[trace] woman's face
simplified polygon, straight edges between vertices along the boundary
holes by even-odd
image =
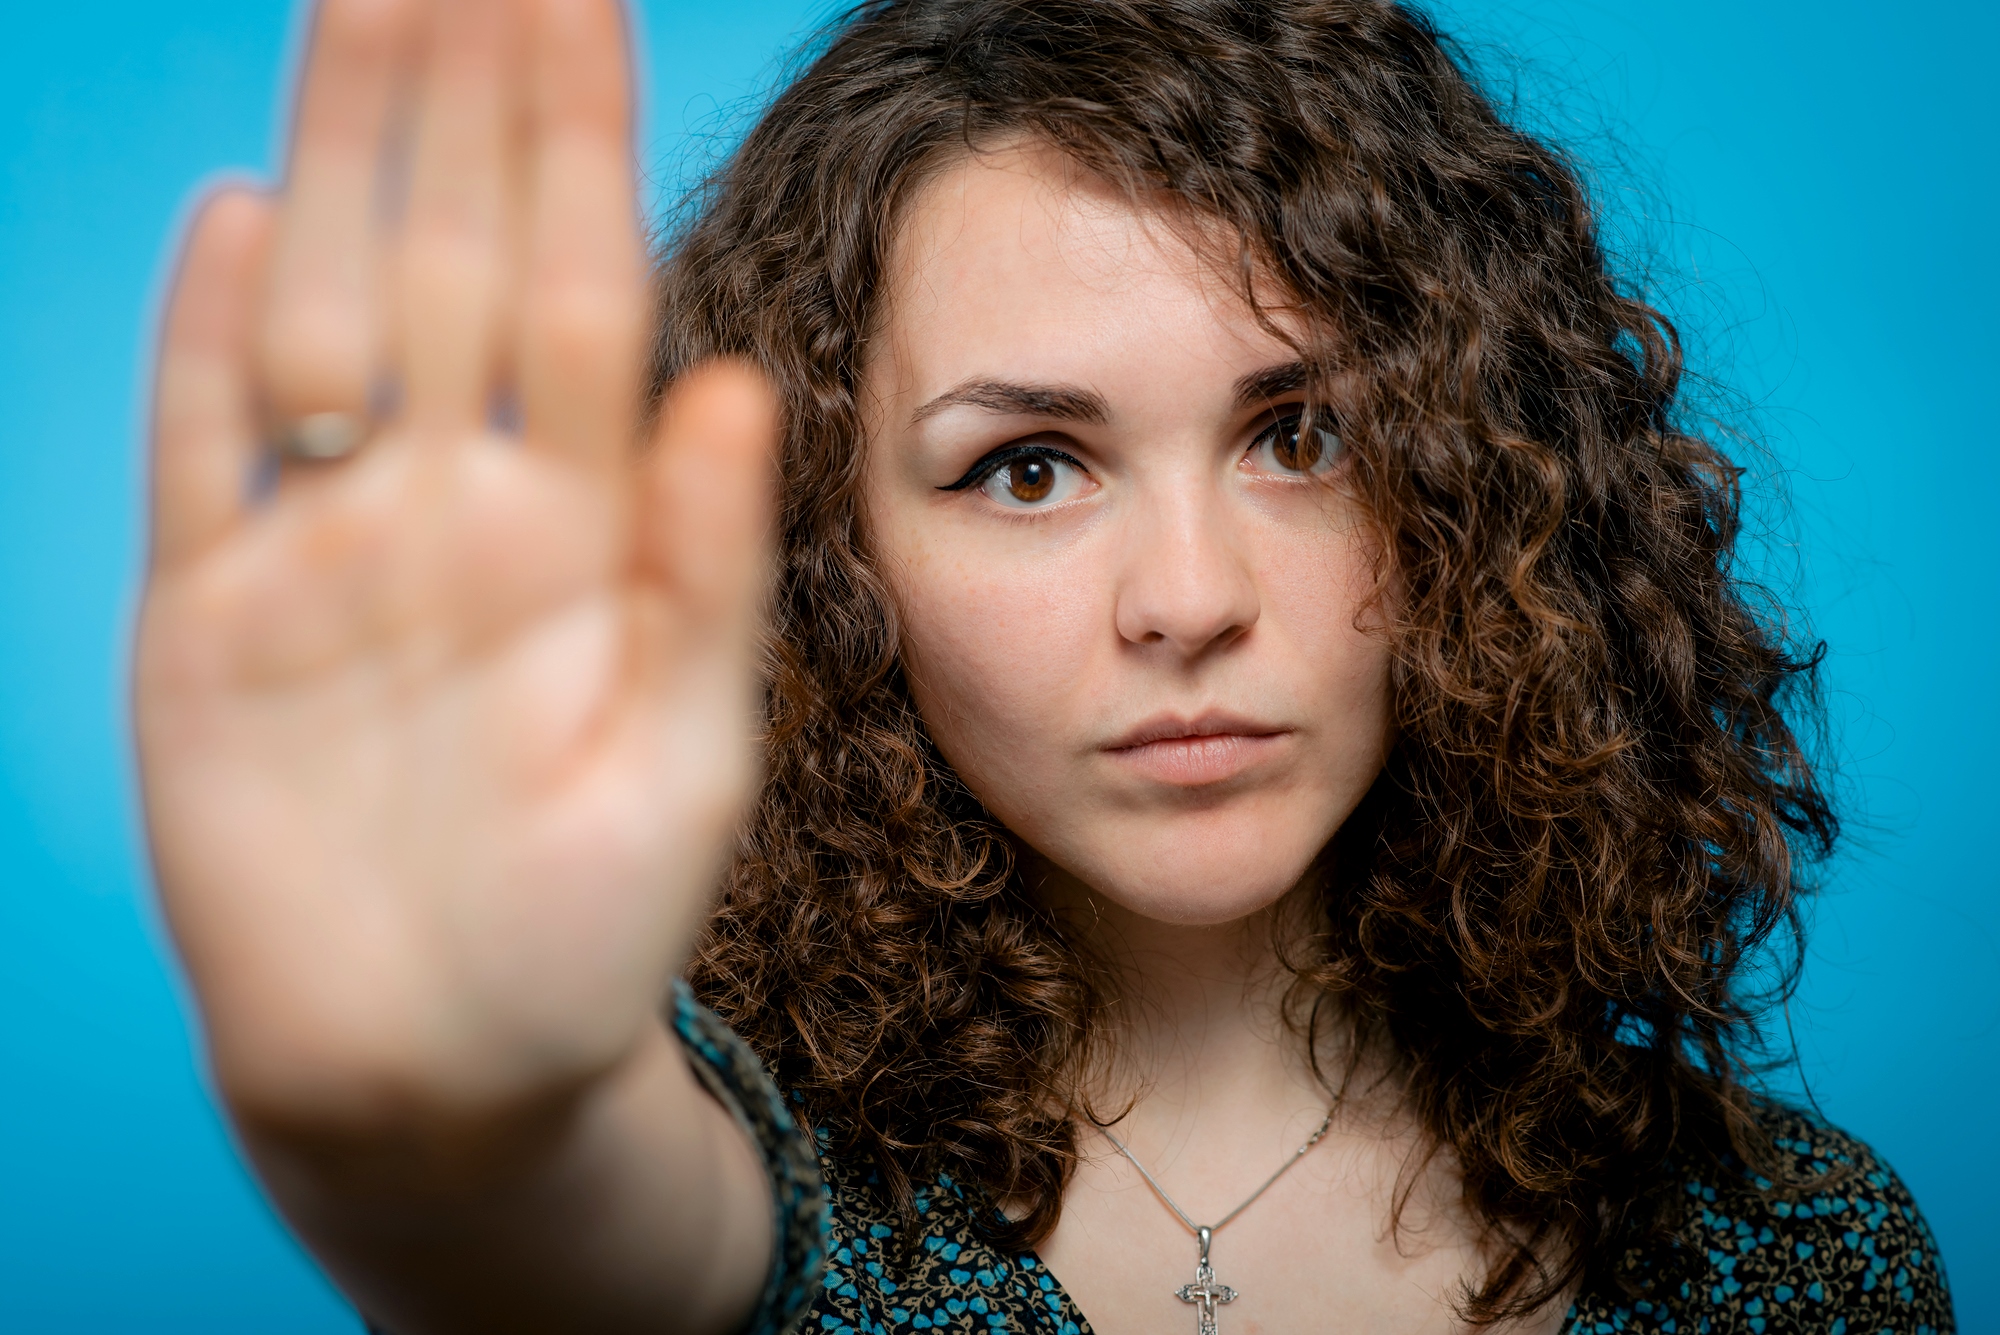
[[[1050,151],[1015,149],[971,157],[933,182],[915,202],[891,257],[886,320],[864,371],[869,432],[868,533],[902,611],[905,667],[915,700],[940,751],[985,806],[1043,860],[1125,909],[1162,922],[1215,925],[1258,911],[1293,887],[1378,774],[1387,745],[1386,647],[1365,629],[1375,545],[1344,485],[1338,439],[1301,428],[1297,357],[1167,225]]]

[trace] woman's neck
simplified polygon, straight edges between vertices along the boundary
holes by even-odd
[[[1105,1041],[1085,1091],[1089,1113],[1116,1124],[1121,1139],[1165,1157],[1187,1148],[1210,1154],[1214,1138],[1227,1135],[1253,1146],[1318,1122],[1331,1095],[1314,1073],[1299,1026],[1287,1023],[1286,1006],[1294,976],[1281,960],[1280,947],[1301,922],[1304,887],[1258,915],[1221,924],[1191,925],[1162,922],[1133,914],[1058,873],[1039,878],[1041,892],[1103,970],[1107,1001]],[[1344,1058],[1344,1035],[1321,1035],[1320,1068],[1337,1078]]]

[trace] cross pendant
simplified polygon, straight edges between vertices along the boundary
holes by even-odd
[[[1233,1288],[1216,1283],[1209,1258],[1212,1229],[1199,1226],[1197,1233],[1200,1249],[1195,1280],[1175,1292],[1180,1301],[1195,1306],[1197,1319],[1197,1335],[1217,1335],[1216,1306],[1234,1301],[1238,1295]]]

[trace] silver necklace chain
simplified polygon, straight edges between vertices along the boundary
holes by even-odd
[[[1218,1231],[1240,1215],[1327,1135],[1334,1109],[1329,1108],[1319,1127],[1283,1163],[1279,1168],[1234,1209],[1207,1229],[1211,1234]],[[1192,1233],[1199,1234],[1203,1229],[1173,1199],[1139,1160],[1109,1129],[1102,1129],[1104,1135],[1113,1145],[1138,1171],[1151,1188]]]
[[[1308,1139],[1284,1161],[1279,1168],[1234,1209],[1213,1225],[1198,1225],[1173,1199],[1123,1142],[1107,1128],[1101,1128],[1107,1139],[1137,1170],[1152,1190],[1196,1237],[1199,1249],[1195,1280],[1175,1292],[1182,1302],[1194,1305],[1197,1322],[1197,1335],[1218,1335],[1216,1306],[1233,1302],[1238,1295],[1232,1287],[1216,1283],[1210,1260],[1212,1235],[1241,1215],[1327,1134],[1334,1111],[1330,1106],[1321,1123]]]

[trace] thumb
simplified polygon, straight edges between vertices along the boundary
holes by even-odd
[[[647,575],[662,584],[685,626],[696,638],[750,636],[758,619],[770,562],[779,416],[776,395],[766,376],[748,363],[732,359],[706,362],[677,379],[663,402],[642,478],[638,555]]]

